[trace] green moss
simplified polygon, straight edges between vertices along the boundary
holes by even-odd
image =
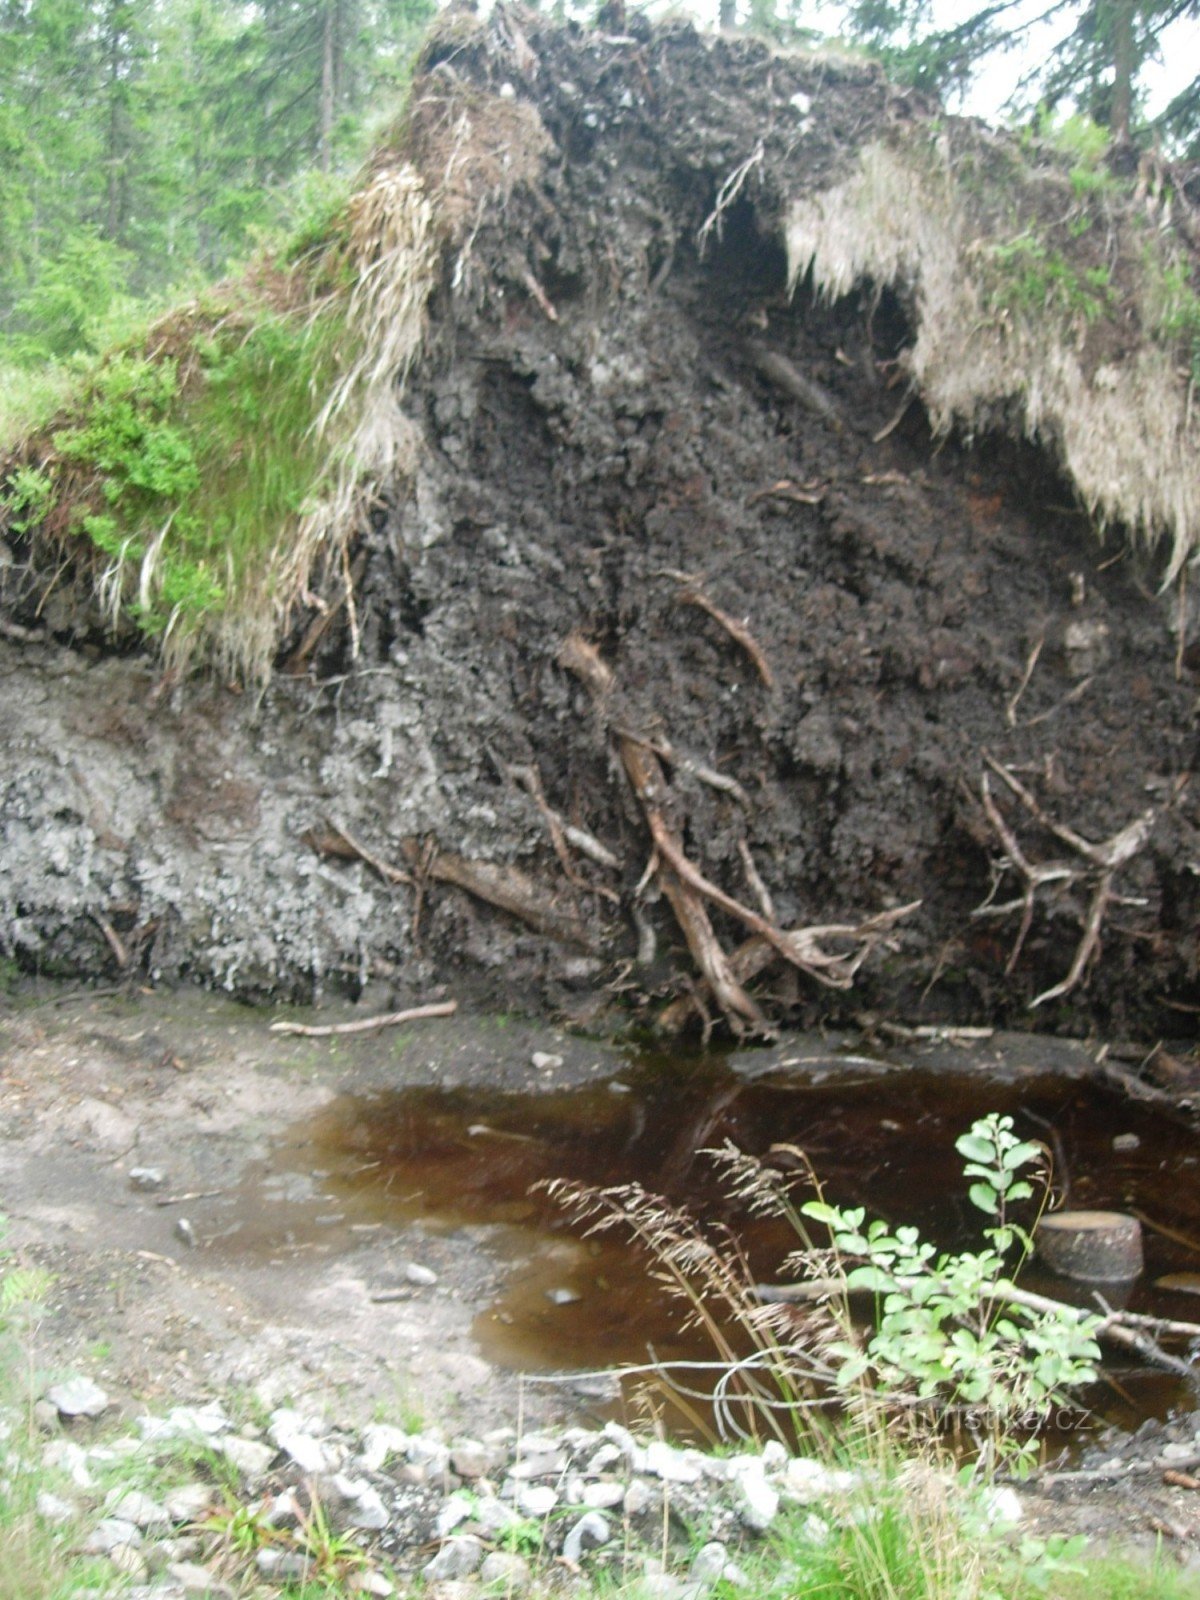
[[[1080,269],[1058,250],[1029,231],[1005,243],[992,246],[987,253],[989,283],[987,300],[996,309],[1036,317],[1048,311],[1058,312],[1071,321],[1081,317],[1089,323],[1112,310],[1113,298],[1109,272],[1102,267]]]

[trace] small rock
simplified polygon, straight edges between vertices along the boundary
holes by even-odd
[[[668,1482],[687,1484],[698,1482],[704,1473],[697,1451],[681,1451],[659,1440],[654,1440],[645,1449],[643,1470]]]
[[[999,1486],[988,1489],[983,1500],[985,1520],[989,1525],[998,1524],[1014,1526],[1023,1520],[1023,1511],[1020,1497],[1013,1488],[1006,1486]]]
[[[72,1520],[79,1515],[79,1507],[72,1502],[49,1491],[42,1490],[37,1494],[36,1507],[38,1514],[45,1520],[52,1523],[64,1523]]]
[[[830,1524],[824,1519],[813,1513],[809,1513],[801,1527],[802,1537],[811,1544],[818,1546],[824,1546],[829,1540],[832,1532]]]
[[[137,1582],[144,1582],[149,1576],[147,1565],[139,1550],[128,1544],[122,1544],[116,1546],[107,1552],[108,1561],[121,1573]]]
[[[455,1474],[465,1480],[473,1480],[484,1476],[493,1468],[493,1458],[487,1447],[480,1442],[468,1438],[456,1442],[451,1448],[450,1465]]]
[[[555,1476],[562,1472],[567,1464],[567,1458],[564,1452],[553,1450],[547,1453],[524,1456],[511,1467],[509,1475],[512,1479],[519,1481],[528,1481],[544,1477]]]
[[[448,1539],[432,1560],[421,1569],[423,1578],[428,1582],[437,1582],[467,1578],[478,1571],[484,1559],[484,1546],[481,1540],[468,1534]]]
[[[478,1594],[479,1586],[475,1576],[463,1579],[438,1581],[429,1585],[424,1592],[423,1600],[474,1600]]]
[[[797,1457],[789,1460],[783,1474],[783,1489],[788,1498],[804,1504],[850,1491],[857,1485],[856,1474],[844,1470],[830,1468],[813,1458]]]
[[[190,1562],[176,1562],[169,1565],[166,1570],[171,1581],[188,1595],[208,1597],[212,1600],[233,1600],[234,1591],[230,1585],[217,1578],[203,1566]]]
[[[174,1234],[189,1248],[197,1248],[199,1243],[196,1231],[190,1220],[185,1217],[179,1217],[174,1226]]]
[[[228,1430],[232,1426],[218,1403],[214,1401],[200,1408],[175,1407],[164,1417],[147,1416],[138,1419],[138,1427],[147,1442],[163,1442],[179,1438],[199,1440],[211,1439]]]
[[[359,1461],[364,1470],[378,1472],[392,1455],[406,1455],[411,1435],[396,1426],[385,1424],[377,1424],[369,1427],[364,1431]]]
[[[378,1531],[388,1526],[390,1518],[379,1492],[365,1480],[355,1479],[339,1474],[332,1479],[334,1489],[341,1497],[347,1508],[344,1519],[350,1526],[367,1531]]]
[[[166,1184],[167,1174],[164,1168],[156,1167],[140,1167],[131,1168],[128,1175],[130,1186],[135,1190],[149,1192],[160,1189]]]
[[[596,1476],[625,1459],[624,1454],[617,1444],[610,1442],[601,1445],[588,1460],[584,1469],[589,1476]]]
[[[209,1485],[197,1482],[176,1487],[165,1494],[163,1504],[168,1516],[174,1524],[186,1524],[198,1521],[204,1517],[213,1504],[214,1492]]]
[[[440,1437],[429,1434],[413,1434],[408,1437],[406,1448],[407,1459],[410,1464],[424,1469],[427,1480],[432,1482],[446,1474],[450,1463],[450,1453],[447,1446]]]
[[[559,1494],[548,1485],[520,1485],[517,1491],[515,1502],[519,1510],[527,1516],[534,1518],[540,1518],[549,1514],[559,1504]]]
[[[348,1588],[353,1593],[377,1596],[384,1600],[395,1594],[395,1587],[384,1574],[374,1569],[368,1569],[354,1573],[348,1581]]]
[[[87,1466],[87,1453],[80,1446],[69,1440],[59,1439],[47,1444],[42,1453],[42,1461],[47,1468],[65,1473],[78,1488],[87,1489],[93,1487],[94,1480]]]
[[[333,1451],[314,1435],[311,1424],[294,1411],[281,1408],[272,1415],[268,1437],[305,1472],[312,1474],[323,1474],[335,1470],[339,1464]]]
[[[471,1517],[476,1508],[474,1500],[463,1494],[453,1494],[443,1505],[438,1513],[435,1524],[435,1530],[438,1537],[444,1539],[457,1527]]]
[[[1114,1136],[1112,1140],[1112,1148],[1116,1153],[1132,1152],[1138,1150],[1141,1144],[1140,1137],[1135,1133],[1126,1133]]]
[[[395,1587],[384,1574],[374,1569],[367,1569],[353,1574],[348,1581],[348,1588],[352,1593],[373,1595],[385,1600],[396,1593]]]
[[[86,1554],[110,1554],[114,1550],[123,1546],[138,1547],[142,1541],[141,1531],[131,1522],[107,1517],[99,1522],[83,1542],[82,1549]]]
[[[437,1284],[439,1275],[431,1269],[421,1263],[411,1262],[405,1268],[405,1280],[411,1284],[422,1287],[431,1287]]]
[[[243,1478],[252,1483],[262,1477],[268,1470],[278,1451],[271,1446],[233,1434],[219,1443],[221,1452]]]
[[[518,1512],[494,1497],[488,1497],[478,1502],[474,1509],[473,1521],[488,1538],[497,1538],[507,1530],[519,1525],[522,1520]]]
[[[761,1460],[765,1469],[769,1471],[777,1470],[786,1466],[790,1458],[789,1453],[782,1443],[775,1439],[771,1439],[766,1442],[761,1453]]]
[[[780,1499],[779,1493],[770,1485],[760,1473],[746,1472],[740,1476],[737,1486],[737,1509],[742,1522],[754,1531],[764,1532],[772,1523],[778,1510]]]
[[[57,1408],[47,1399],[43,1398],[36,1401],[33,1408],[33,1420],[40,1431],[49,1433],[58,1431],[60,1420],[60,1415]]]
[[[171,1526],[171,1520],[164,1506],[140,1490],[113,1491],[106,1505],[110,1518],[120,1521],[131,1522],[144,1531],[167,1531]]]
[[[60,1415],[66,1417],[86,1416],[92,1418],[100,1416],[111,1405],[108,1396],[94,1381],[86,1377],[76,1377],[51,1387],[46,1394],[46,1399],[53,1404]]]
[[[502,1584],[508,1589],[514,1590],[525,1586],[529,1582],[531,1571],[528,1561],[519,1554],[494,1550],[487,1556],[479,1570],[479,1577],[484,1584]]]
[[[632,1518],[639,1516],[657,1505],[659,1496],[641,1479],[634,1479],[624,1493],[623,1508],[625,1515]]]
[[[283,1581],[306,1578],[310,1573],[312,1565],[311,1561],[299,1553],[267,1547],[256,1552],[255,1564],[261,1575],[268,1578]]]
[[[613,1480],[603,1480],[585,1484],[582,1491],[582,1504],[590,1510],[609,1510],[623,1503],[625,1495],[625,1489],[623,1485]]]
[[[579,1565],[585,1543],[598,1546],[607,1543],[612,1535],[611,1526],[608,1519],[596,1511],[589,1511],[575,1523],[566,1536],[562,1549],[563,1559],[575,1565]]]
[[[708,1586],[713,1585],[721,1579],[728,1560],[728,1552],[725,1545],[717,1541],[713,1541],[704,1545],[697,1553],[691,1564],[689,1575],[692,1580]]]
[[[560,1306],[572,1304],[580,1301],[583,1296],[577,1291],[565,1286],[544,1290],[545,1297],[553,1304]]]
[[[267,1499],[261,1514],[264,1522],[268,1527],[287,1530],[298,1527],[302,1518],[302,1509],[294,1489],[288,1488],[278,1494]]]
[[[531,1062],[534,1068],[539,1071],[553,1071],[562,1067],[564,1058],[559,1054],[536,1051],[531,1055]]]

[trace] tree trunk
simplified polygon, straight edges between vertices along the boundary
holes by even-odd
[[[736,0],[719,0],[719,27],[723,30],[732,30],[736,27],[737,17],[737,9]]]
[[[321,172],[329,173],[332,163],[332,143],[336,86],[336,27],[337,9],[336,0],[326,0],[323,23],[321,84],[319,106],[318,159]]]
[[[1112,19],[1112,52],[1114,71],[1114,80],[1111,129],[1114,142],[1118,144],[1129,144],[1131,137],[1133,83],[1136,67],[1136,51],[1134,33],[1135,0],[1113,0]]]

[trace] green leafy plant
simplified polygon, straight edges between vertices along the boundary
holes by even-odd
[[[979,1120],[957,1142],[972,1204],[992,1221],[983,1231],[984,1249],[943,1254],[910,1227],[889,1228],[882,1221],[867,1222],[863,1208],[841,1209],[819,1198],[802,1206],[803,1215],[827,1227],[846,1291],[869,1291],[876,1299],[875,1331],[862,1338],[846,1314],[845,1335],[828,1352],[838,1365],[836,1384],[843,1390],[865,1381],[878,1396],[910,1396],[941,1411],[957,1407],[979,1408],[1001,1433],[1014,1423],[1035,1424],[1057,1405],[1069,1403],[1070,1391],[1095,1380],[1100,1351],[1094,1335],[1100,1319],[1066,1306],[1024,1303],[1011,1280],[1032,1247],[1031,1235],[1012,1218],[1012,1206],[1035,1198],[1028,1172],[1042,1163],[1042,1148],[1014,1136],[1012,1118],[994,1115]],[[1011,1269],[1005,1260],[1016,1247],[1018,1253]]]
[[[1112,307],[1112,287],[1108,271],[1103,266],[1081,269],[1043,240],[1028,231],[1004,243],[991,246],[987,252],[990,282],[989,299],[992,306],[1003,312],[1031,317],[1053,310],[1070,319],[1081,318],[1090,324]]]
[[[55,485],[49,475],[43,471],[29,466],[16,467],[9,477],[1,502],[8,515],[9,526],[17,533],[24,533],[42,521],[53,502]]]

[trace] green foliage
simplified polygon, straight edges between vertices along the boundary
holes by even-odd
[[[55,491],[53,480],[47,473],[35,468],[23,466],[14,470],[7,483],[3,503],[9,514],[9,525],[16,533],[25,533],[42,521],[52,505]]]
[[[1152,331],[1165,343],[1181,351],[1189,365],[1193,383],[1200,382],[1200,294],[1193,288],[1188,264],[1181,256],[1160,267],[1153,261],[1148,262],[1148,313]]]
[[[83,228],[67,235],[54,258],[48,261],[11,309],[12,352],[25,364],[61,359],[77,352],[96,352],[102,345],[108,320],[120,302],[127,299],[127,286],[132,260],[128,252],[100,236],[94,228]]]
[[[1049,311],[1073,320],[1093,321],[1112,308],[1112,288],[1107,268],[1097,267],[1080,270],[1060,252],[1032,233],[1024,233],[1006,243],[991,246],[986,253],[992,307],[1003,312],[1035,318]]]
[[[843,1210],[820,1199],[804,1204],[801,1213],[827,1227],[848,1290],[868,1290],[876,1296],[876,1327],[864,1342],[846,1322],[846,1337],[832,1347],[839,1388],[865,1384],[880,1396],[910,1394],[941,1407],[978,1407],[998,1430],[1046,1416],[1053,1406],[1066,1403],[1073,1388],[1094,1381],[1100,1352],[1095,1340],[1096,1318],[1069,1307],[1035,1309],[1013,1302],[1006,1293],[1013,1287],[1004,1257],[1018,1244],[1023,1257],[1030,1247],[1029,1235],[1011,1219],[1009,1206],[1032,1198],[1035,1190],[1022,1171],[1041,1158],[1040,1147],[1015,1139],[1010,1118],[993,1115],[979,1121],[957,1141],[972,1203],[993,1220],[982,1232],[987,1246],[978,1252],[940,1253],[911,1227],[888,1228],[880,1221],[867,1222],[863,1208]]]

